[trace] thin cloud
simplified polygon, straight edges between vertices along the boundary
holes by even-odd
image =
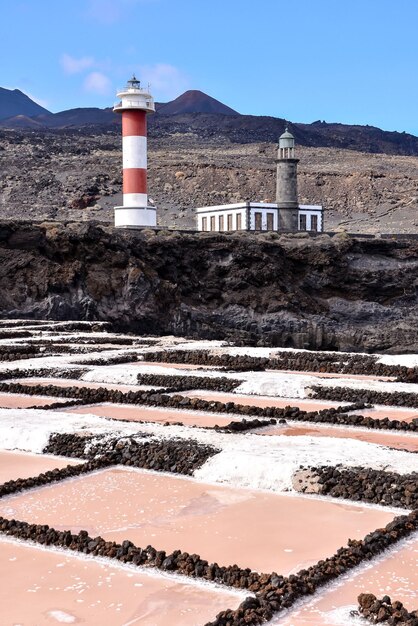
[[[160,99],[171,99],[179,95],[190,87],[190,81],[188,77],[183,71],[176,67],[169,64],[158,63],[151,66],[140,66],[138,74],[142,83],[145,87],[149,82],[151,91],[155,98]]]
[[[66,53],[61,56],[60,61],[61,65],[67,74],[74,74],[82,72],[87,69],[91,68],[95,63],[94,57],[86,57],[76,58]]]
[[[116,2],[109,0],[89,0],[87,12],[87,16],[98,22],[105,24],[112,24],[119,20],[121,13],[120,9],[116,4]]]
[[[84,81],[84,89],[88,92],[106,96],[112,92],[112,83],[108,76],[100,72],[92,72],[88,74]]]
[[[133,8],[137,5],[156,1],[154,0],[88,0],[86,14],[89,18],[106,25],[111,25],[123,18],[127,11]]]

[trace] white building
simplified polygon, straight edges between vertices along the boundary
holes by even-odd
[[[226,232],[243,230],[244,231],[274,231],[291,232],[300,231],[323,232],[323,207],[319,205],[299,205],[297,197],[297,162],[294,152],[294,137],[286,129],[279,139],[278,157],[276,161],[277,167],[276,203],[250,202],[202,207],[196,208],[198,231]]]
[[[227,232],[240,230],[249,231],[273,231],[288,230],[280,224],[280,210],[275,203],[243,202],[239,203],[195,208],[197,216],[197,230],[204,231]],[[319,205],[298,205],[298,231],[312,231],[321,232],[323,228],[323,208]]]

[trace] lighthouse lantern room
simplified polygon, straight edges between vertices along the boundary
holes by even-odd
[[[118,101],[113,108],[114,112],[122,114],[122,141],[123,163],[123,206],[115,207],[115,226],[122,228],[156,227],[156,207],[148,206],[147,183],[147,114],[155,111],[153,98],[148,90],[141,88],[140,82],[134,75],[125,87],[117,92]]]

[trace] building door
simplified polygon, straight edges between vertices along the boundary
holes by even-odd
[[[255,221],[255,230],[258,231],[262,230],[262,213],[260,212],[256,212],[254,213]]]
[[[273,231],[274,229],[274,214],[272,213],[267,213],[267,230],[269,231]]]
[[[311,218],[311,226],[310,230],[313,231],[318,231],[318,216],[316,215],[312,215]]]
[[[233,229],[233,224],[232,222],[233,216],[232,214],[228,214],[227,217],[227,229],[228,231],[232,231]]]
[[[302,231],[306,231],[306,225],[307,227],[306,220],[306,215],[302,214],[300,214],[299,217],[299,230]]]
[[[202,231],[207,231],[208,225],[207,217],[203,217],[202,220]]]
[[[211,231],[215,231],[215,216],[211,216],[210,219],[210,229]]]
[[[219,230],[220,232],[224,231],[224,217],[225,216],[221,215],[219,217]]]
[[[238,213],[236,216],[236,230],[241,230],[242,228],[242,217],[241,213]]]

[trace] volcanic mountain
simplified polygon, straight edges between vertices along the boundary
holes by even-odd
[[[112,108],[101,109],[96,107],[86,107],[82,108],[77,108],[61,111],[57,113],[51,113],[43,115],[39,115],[34,118],[35,121],[46,127],[51,128],[79,127],[93,125],[112,125],[120,123],[120,117],[114,114]],[[8,119],[8,123],[14,121]]]
[[[299,146],[347,149],[376,154],[380,153],[396,155],[418,156],[418,137],[402,132],[389,132],[370,126],[349,125],[319,121],[309,124],[293,123],[277,117],[242,115],[210,96],[198,90],[189,90],[174,100],[167,103],[156,103],[156,114],[149,117],[149,134],[152,139],[192,133],[198,137],[215,139],[221,136],[234,143],[248,144],[260,142],[275,143],[287,124],[296,139]],[[112,108],[101,109],[93,107],[76,108],[52,114],[34,102],[27,96],[18,90],[0,89],[0,128],[41,130],[52,129],[93,129],[119,132],[118,127],[121,122],[121,116],[114,114]]]
[[[158,114],[173,115],[191,113],[205,113],[227,115],[240,115],[236,111],[212,97],[198,90],[188,90],[174,100],[165,104],[161,104],[158,109]]]
[[[35,128],[39,127],[52,128],[80,127],[91,125],[115,125],[120,124],[120,117],[114,115],[112,108],[101,109],[92,107],[71,109],[55,113],[51,113],[38,105],[18,90],[12,91],[0,88],[0,126],[7,128]],[[167,103],[156,103],[157,114],[163,114],[168,116],[175,115],[203,113],[217,115],[240,116],[237,112],[214,98],[198,90],[189,90],[184,93],[174,100]],[[23,97],[12,99],[9,94],[17,94]],[[28,107],[24,110],[21,103],[22,98]]]
[[[0,120],[18,116],[32,117],[41,114],[49,114],[49,111],[35,102],[29,97],[18,89],[12,90],[0,87]]]

